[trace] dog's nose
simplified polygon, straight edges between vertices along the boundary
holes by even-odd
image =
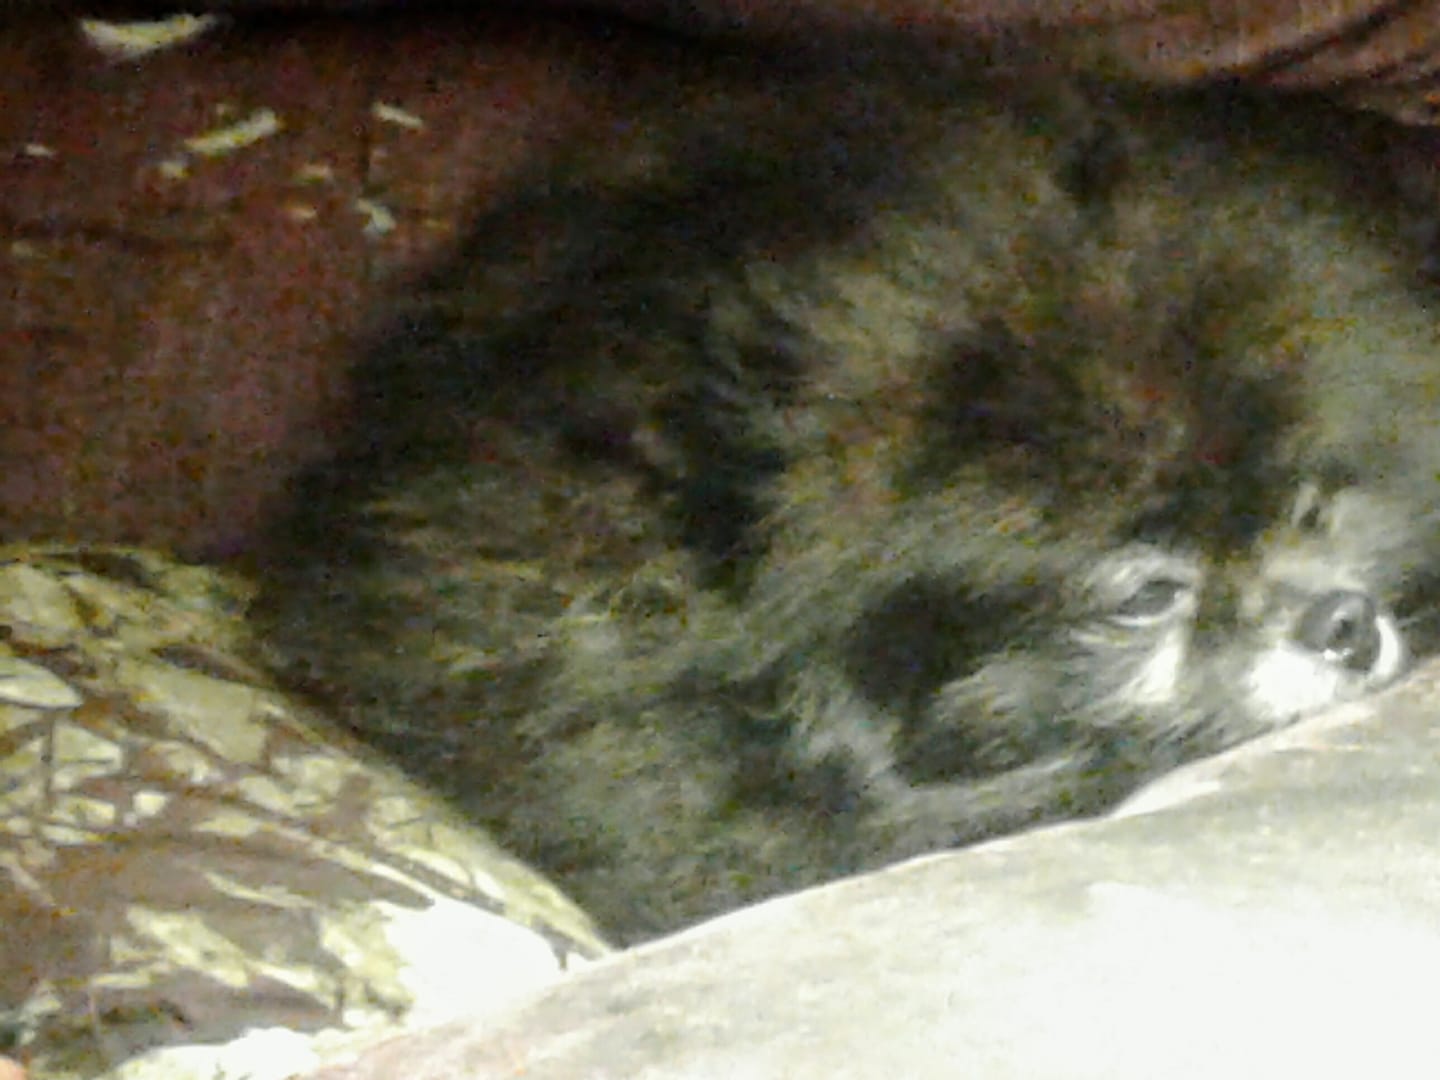
[[[1377,661],[1382,643],[1377,605],[1367,594],[1356,591],[1340,590],[1325,594],[1314,602],[1301,616],[1296,627],[1295,638],[1300,644],[1320,654],[1333,663],[1358,672],[1368,672]]]

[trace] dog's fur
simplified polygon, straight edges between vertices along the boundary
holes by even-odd
[[[466,250],[407,305],[358,376],[364,421],[354,450],[316,477],[273,549],[264,614],[289,668],[333,697],[350,723],[455,796],[518,853],[550,872],[620,938],[637,939],[785,889],[1042,822],[1101,811],[1154,773],[1262,733],[1394,679],[1407,658],[1395,611],[1428,597],[1436,543],[1434,402],[1440,385],[1440,321],[1412,271],[1395,210],[1349,166],[1326,125],[1305,108],[1209,93],[1200,100],[1126,96],[1025,78],[968,84],[949,75],[859,76],[792,74],[663,100],[642,120],[605,134],[476,222]]]

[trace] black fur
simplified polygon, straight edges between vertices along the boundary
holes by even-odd
[[[1422,594],[1433,568],[1438,324],[1387,202],[1360,185],[1302,108],[1211,94],[1198,101],[1124,97],[1024,77],[973,83],[948,74],[773,73],[697,80],[626,129],[608,132],[476,222],[465,251],[414,295],[357,376],[363,415],[355,448],[314,478],[273,546],[263,613],[286,667],[334,700],[352,725],[454,796],[511,847],[552,874],[621,938],[640,938],[760,897],[910,855],[1106,808],[1149,776],[1377,686],[1398,672],[1389,609]]]

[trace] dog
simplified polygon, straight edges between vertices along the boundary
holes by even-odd
[[[268,546],[260,615],[281,668],[561,884],[620,941],[639,941],[776,893],[1048,822],[1100,813],[1155,775],[1392,683],[1425,648],[1434,592],[1440,321],[1396,202],[1362,164],[1373,122],[1225,88],[1175,95],[1013,72],[814,70],[733,60],[686,64],[692,87],[650,87],[629,121],[558,157],[503,203],[479,212],[457,254],[397,303],[357,372],[355,442],[311,477]]]

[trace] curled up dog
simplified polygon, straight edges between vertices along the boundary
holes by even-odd
[[[1217,93],[1172,97],[939,72],[837,76],[769,70],[716,76],[552,165],[513,199],[478,216],[463,252],[415,292],[356,374],[362,414],[353,448],[317,474],[272,545],[264,617],[286,669],[334,703],[348,723],[463,804],[513,850],[548,872],[621,939],[640,939],[774,893],[1036,824],[1101,812],[1153,775],[1386,685],[1424,648],[1437,554],[1435,401],[1440,390],[1440,317],[1404,250],[1398,209],[1361,185],[1306,107]]]

